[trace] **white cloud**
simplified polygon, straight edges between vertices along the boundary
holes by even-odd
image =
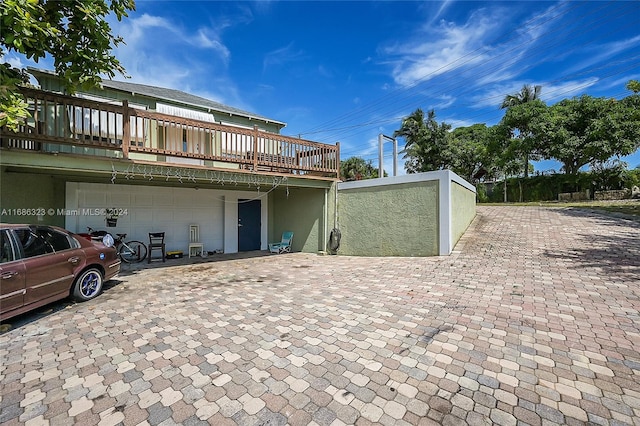
[[[582,80],[570,81],[556,84],[552,83],[546,84],[542,84],[543,90],[542,88],[541,99],[550,104],[555,103],[563,99],[581,95],[587,91],[587,89],[595,85],[599,82],[599,78],[595,77],[591,77]]]
[[[439,3],[434,3],[437,7],[438,5],[438,10],[432,15],[428,24],[429,27],[432,23],[437,21],[446,11],[454,2],[454,0],[446,0]]]
[[[631,80],[640,80],[640,73],[626,75],[618,79],[607,82],[609,83],[599,85],[599,89],[607,90],[610,89],[616,90],[623,96],[627,96],[631,94],[631,92],[627,90],[625,86]]]
[[[198,30],[196,37],[190,38],[190,42],[193,46],[198,47],[204,49],[209,49],[213,50],[218,53],[223,62],[227,64],[229,59],[231,55],[229,50],[219,39],[217,34],[211,34],[210,30],[206,28],[202,28]]]
[[[485,90],[471,98],[472,106],[474,108],[495,107],[497,110],[507,94],[508,95],[520,92],[524,85],[541,85],[541,90],[540,99],[549,104],[552,104],[562,99],[579,95],[585,92],[587,88],[594,86],[600,80],[594,76],[586,79],[569,81],[561,83],[538,81],[532,81],[514,80],[507,83],[492,85]]]
[[[229,50],[221,40],[221,31],[228,26],[223,19],[221,24],[216,26],[195,28],[192,32],[184,30],[177,24],[163,17],[149,15],[145,13],[138,17],[133,17],[120,22],[116,21],[111,23],[114,28],[114,33],[122,35],[127,45],[117,48],[118,56],[122,62],[130,57],[134,57],[142,51],[149,56],[159,56],[167,58],[175,58],[175,62],[179,62],[181,58],[185,56],[185,45],[194,48],[204,50],[213,50],[224,65],[228,62],[230,55]],[[155,66],[151,62],[150,66]]]
[[[263,62],[263,71],[272,66],[277,66],[282,65],[286,63],[296,61],[304,57],[304,51],[295,47],[293,41],[286,46],[282,47],[266,53]]]
[[[467,68],[475,64],[486,62],[490,59],[486,48],[483,43],[485,39],[497,29],[500,22],[482,10],[473,14],[464,25],[459,26],[452,22],[441,21],[438,27],[421,32],[415,35],[413,39],[385,48],[383,52],[393,59],[394,64],[392,75],[395,82],[404,87],[411,86],[419,82],[426,81],[442,74],[461,68]]]
[[[0,60],[3,60],[7,62],[11,67],[16,68],[20,68],[18,69],[24,68],[28,65],[24,62],[25,58],[21,57],[18,56],[12,53],[11,53],[4,55],[0,55]],[[30,61],[28,61],[32,63],[34,62]]]
[[[521,24],[516,31],[519,35],[516,39],[535,40],[543,36],[548,31],[550,26],[549,23],[566,14],[570,9],[572,7],[570,1],[561,1],[551,5],[543,11],[532,16]]]
[[[412,87],[438,77],[438,86],[446,84],[459,90],[462,86],[467,90],[488,85],[510,81],[524,75],[540,58],[540,52],[535,60],[531,55],[532,50],[538,49],[543,37],[553,31],[554,26],[567,9],[567,3],[555,4],[535,15],[529,15],[523,19],[518,17],[524,9],[512,4],[508,6],[498,6],[490,3],[485,7],[476,10],[462,23],[442,20],[433,28],[430,21],[419,31],[406,40],[387,47],[382,50],[392,67],[391,76],[396,84],[404,88]]]
[[[637,47],[640,46],[640,35],[628,39],[622,40],[590,46],[585,48],[580,56],[582,60],[566,70],[567,73],[572,73],[577,71],[581,71],[594,65],[605,62],[619,54],[630,50],[634,52],[637,51]]]
[[[480,93],[471,98],[471,106],[474,108],[495,107],[497,109],[507,95],[519,92],[524,85],[539,84],[526,81],[513,80],[506,83],[490,85]]]
[[[330,69],[323,65],[319,65],[318,68],[318,73],[319,75],[324,77],[329,78],[333,77],[333,73]]]
[[[474,121],[466,119],[448,119],[444,121],[451,126],[451,129],[454,130],[457,128],[464,127],[469,127],[479,123],[475,122],[477,121]]]
[[[206,26],[190,27],[166,17],[145,14],[131,16],[127,20],[110,22],[114,33],[122,36],[127,44],[118,46],[113,52],[122,64],[133,82],[180,90],[202,96],[212,100],[242,108],[236,84],[227,75],[227,70],[231,56],[231,52],[224,43],[222,36],[225,29],[238,22],[242,23],[248,21],[247,17],[234,21],[223,16]]]
[[[438,110],[447,108],[453,105],[456,101],[456,97],[449,95],[441,95],[435,98],[434,101],[436,102],[427,109],[433,109]]]

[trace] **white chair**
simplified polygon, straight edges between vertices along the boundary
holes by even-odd
[[[201,255],[204,251],[203,243],[200,242],[199,231],[199,225],[190,225],[189,229],[190,235],[190,239],[188,249],[189,257]]]

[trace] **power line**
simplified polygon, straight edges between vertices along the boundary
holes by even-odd
[[[619,74],[621,74],[633,69],[640,67],[640,60],[630,64],[625,68],[621,69],[617,69],[616,71],[602,77],[601,80],[607,79]],[[572,87],[568,89],[558,89],[549,93],[555,93],[557,97],[565,94],[574,92],[577,90],[588,87],[592,84],[586,82],[585,84]],[[480,117],[491,112],[483,112],[469,118],[475,118]],[[623,96],[629,92],[627,91],[615,94],[614,96]],[[357,152],[355,151],[343,151],[342,154],[349,155],[350,152]],[[632,59],[640,58],[639,54]],[[496,109],[496,113],[500,113],[500,110]]]
[[[575,76],[585,74],[590,71],[610,67],[616,63],[607,63],[606,65],[596,66],[589,69],[586,69],[579,72],[564,76],[555,80],[550,81],[555,82],[562,81],[567,79],[571,76]],[[368,123],[354,124],[340,129],[351,128],[355,129],[368,126],[372,124],[385,124],[391,121],[401,121],[396,117],[384,120],[369,121]],[[578,48],[583,48],[588,45],[598,40],[598,38],[593,39],[587,43],[583,43],[579,45],[573,47],[570,51],[576,50]],[[598,20],[601,25],[608,20],[604,20],[601,15]],[[624,27],[617,27],[616,30],[609,32],[614,33],[621,30]],[[626,71],[626,69],[621,71],[615,72],[608,76],[619,74],[621,72]],[[461,94],[472,92],[472,89],[467,91]],[[478,116],[486,115],[488,113],[481,113],[483,114],[478,114]],[[576,88],[575,86],[569,91],[575,90]],[[501,97],[501,94],[494,97],[495,98]],[[631,69],[637,65],[632,64]],[[593,30],[593,25],[588,26]],[[343,134],[340,136],[344,137],[348,135]],[[628,62],[628,58],[622,62]],[[585,24],[581,28],[587,27]],[[602,76],[600,76],[600,80],[603,80]],[[617,10],[618,11],[626,8],[622,8]],[[611,16],[612,12],[607,15]],[[615,17],[619,16],[619,14],[614,16]],[[555,93],[553,92],[545,92],[548,93]],[[349,133],[354,135],[354,132]],[[545,44],[548,46],[549,42]],[[538,47],[539,50],[542,47]],[[588,87],[588,84],[584,85]],[[533,66],[532,64],[529,68]],[[581,87],[579,86],[576,87],[579,88]],[[543,48],[545,45],[542,45]],[[443,109],[446,110],[447,108]]]
[[[401,88],[396,89],[362,107],[357,109],[352,112],[328,121],[319,125],[302,132],[304,134],[315,131],[319,128],[325,127],[337,122],[343,121],[349,117],[372,109],[381,104],[387,99],[397,97],[398,93],[407,92],[436,74],[438,72],[468,57],[472,59],[478,56],[471,56],[479,51],[484,49],[480,47],[445,65],[435,70],[426,74],[409,85]],[[536,25],[532,28],[538,28],[544,24],[554,20],[576,8],[577,4],[575,6],[566,10],[560,14]],[[492,43],[496,43],[502,39],[512,34],[516,33],[520,30],[516,28],[496,38]],[[563,5],[560,3],[549,10],[560,8]]]
[[[432,96],[436,96],[440,94],[446,94],[451,92],[451,89],[454,89],[460,85],[459,81],[460,77],[456,77],[450,76],[447,80],[452,80],[456,78],[456,81],[449,85],[432,94]],[[492,62],[496,60],[500,57],[506,55],[524,44],[520,44],[492,58]],[[478,75],[477,78],[480,78],[489,74],[497,69],[501,68],[501,64],[496,65],[496,66],[485,71],[484,75]],[[343,127],[338,129],[343,130],[347,128],[364,127],[370,123],[362,123]],[[583,47],[597,40],[596,38],[588,43],[584,43],[579,46],[574,47],[571,51],[575,50],[578,47]],[[470,93],[479,89],[475,89],[473,90],[467,90],[461,93],[458,93],[458,96]],[[549,42],[536,47],[540,50],[549,46]],[[522,72],[526,71],[537,64],[532,64],[520,71]],[[330,132],[335,133],[336,129],[327,129],[322,132]],[[494,96],[496,99],[496,104],[498,103],[497,98],[503,98],[504,94]],[[392,103],[398,103],[404,99],[401,97]],[[563,42],[561,41],[551,45],[555,46]],[[620,31],[622,28],[617,28],[617,30],[612,32]],[[581,28],[587,28],[584,24]],[[597,10],[590,13],[592,14],[597,12]],[[593,29],[593,26],[587,26],[592,29]],[[331,134],[326,137],[331,138]],[[619,14],[613,17],[621,16]],[[599,20],[603,20],[601,16]],[[370,122],[374,124],[378,122]],[[601,25],[605,23],[602,21]],[[538,39],[542,38],[541,35]],[[463,108],[466,105],[462,105]],[[447,81],[446,77],[445,82]]]

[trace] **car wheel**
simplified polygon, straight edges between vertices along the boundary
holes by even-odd
[[[87,301],[92,299],[98,295],[101,292],[103,284],[103,274],[98,270],[94,268],[83,271],[81,274],[75,281],[73,291],[73,298],[77,301]]]

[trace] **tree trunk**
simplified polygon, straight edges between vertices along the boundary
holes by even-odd
[[[529,175],[529,153],[526,153],[524,159],[524,165],[525,169],[524,170],[524,175],[525,179],[527,179]]]
[[[519,188],[519,202],[522,202],[523,200],[523,195],[522,182],[519,178],[518,180]]]
[[[504,178],[503,193],[504,203],[507,203],[507,178],[505,174]]]

